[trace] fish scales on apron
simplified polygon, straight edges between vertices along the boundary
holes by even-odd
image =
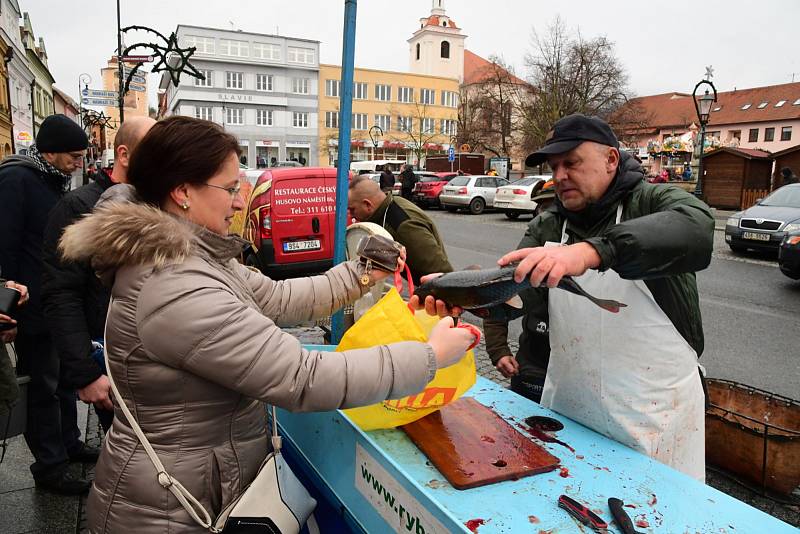
[[[591,270],[574,279],[588,292],[603,298],[613,298],[629,305],[615,314],[601,309],[581,297],[565,291],[549,291],[549,306],[551,354],[542,396],[541,404],[701,481],[705,478],[705,406],[696,353],[659,306],[643,281],[624,280],[614,270],[602,272]],[[563,246],[568,240],[565,220],[560,243],[549,242],[544,246]],[[621,221],[622,203],[617,208],[616,224]]]

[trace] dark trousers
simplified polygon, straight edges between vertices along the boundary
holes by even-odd
[[[18,335],[15,341],[15,345],[19,359],[18,370],[19,375],[29,375],[31,379],[28,386],[28,409],[27,428],[24,436],[28,446],[35,459],[35,463],[30,466],[34,477],[44,476],[60,468],[68,462],[69,453],[77,453],[81,449],[80,432],[77,423],[77,399],[75,390],[69,390],[59,387],[59,377],[60,363],[49,336],[45,335]]]
[[[96,404],[94,407],[100,423],[105,433],[109,433],[108,432],[113,422],[114,414],[114,410],[108,410],[98,407]]]

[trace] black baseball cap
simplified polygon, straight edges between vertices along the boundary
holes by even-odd
[[[548,135],[544,146],[527,157],[525,161],[526,166],[531,167],[544,163],[549,155],[560,154],[570,151],[585,141],[591,141],[619,149],[619,143],[610,126],[603,120],[594,116],[587,116],[580,114],[572,114],[557,121]]]

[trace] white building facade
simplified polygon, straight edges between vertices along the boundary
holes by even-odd
[[[420,19],[420,26],[408,40],[409,46],[409,70],[413,73],[455,78],[460,82],[464,82],[464,45],[467,35],[463,34],[454,21],[445,14],[445,0],[431,0],[431,14],[427,17]]]
[[[288,37],[183,25],[179,25],[176,34],[181,48],[195,47],[196,51],[189,61],[206,77],[203,81],[183,73],[177,87],[172,85],[168,75],[162,75],[160,90],[166,90],[164,115],[183,115],[215,121],[238,138],[243,156],[241,161],[249,167],[263,167],[290,160],[306,165],[318,159],[318,126],[319,42]]]
[[[15,148],[15,152],[19,154],[25,154],[29,146],[34,143],[33,128],[33,117],[31,93],[31,88],[34,81],[34,75],[28,63],[26,52],[20,33],[20,19],[22,15],[17,0],[1,0],[0,29],[3,33],[3,38],[9,45],[9,53],[12,49],[11,59],[8,63],[9,87],[9,98],[11,108]]]

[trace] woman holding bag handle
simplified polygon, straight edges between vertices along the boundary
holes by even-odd
[[[358,262],[345,262],[318,276],[277,282],[245,268],[236,261],[245,241],[227,234],[232,216],[245,205],[239,193],[239,141],[212,122],[176,116],[157,123],[139,144],[130,162],[129,185],[110,189],[93,214],[66,229],[60,245],[66,259],[88,260],[113,287],[106,340],[110,371],[126,405],[171,477],[179,481],[213,517],[250,484],[271,447],[264,402],[293,411],[318,411],[365,405],[421,391],[438,369],[460,360],[474,336],[443,318],[431,334],[428,343],[405,342],[337,353],[309,351],[279,327],[327,315],[356,299],[389,274],[375,269],[367,273]],[[115,418],[103,447],[88,505],[89,531],[98,532],[198,533],[206,531],[159,481],[155,469],[118,405]]]

